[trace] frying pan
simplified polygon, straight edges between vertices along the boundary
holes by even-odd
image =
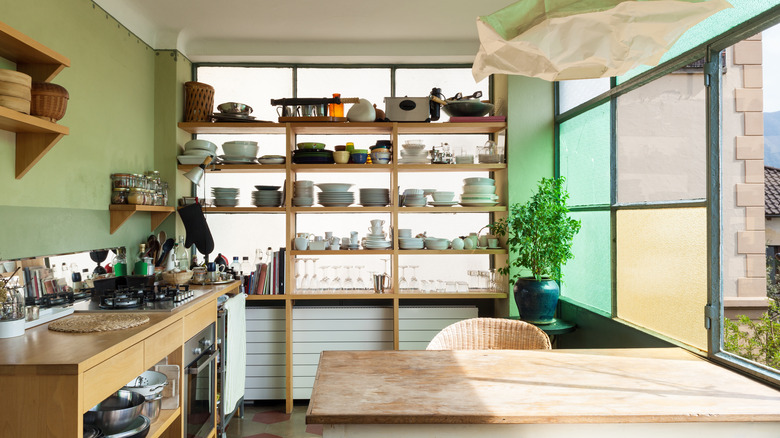
[[[478,117],[485,116],[494,109],[494,104],[483,102],[477,99],[447,100],[442,100],[432,95],[431,99],[436,102],[441,104],[445,113],[451,117]]]

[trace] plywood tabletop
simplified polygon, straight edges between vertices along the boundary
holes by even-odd
[[[233,292],[239,286],[236,283],[218,286],[195,287],[202,293],[190,303],[177,308],[170,312],[144,312],[151,319],[148,323],[128,329],[94,333],[65,333],[48,330],[48,323],[25,330],[25,335],[0,340],[0,373],[7,374],[35,373],[50,374],[78,374],[127,347],[146,338],[151,334],[180,319],[189,310],[215,299],[220,295]]]
[[[566,350],[418,351],[327,351],[322,354],[306,420],[310,424],[368,424],[621,423],[702,422],[725,421],[780,421],[780,392],[696,356],[681,349]]]

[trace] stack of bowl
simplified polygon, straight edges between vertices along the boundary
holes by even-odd
[[[424,249],[424,239],[416,237],[399,237],[399,249],[411,250]]]
[[[279,186],[256,185],[255,187],[257,190],[252,193],[253,205],[260,207],[279,207],[282,202],[282,193]]]
[[[451,206],[457,204],[457,201],[455,201],[455,192],[449,191],[435,191],[430,195],[433,197],[433,201],[431,204],[434,206]]]
[[[238,188],[234,188],[212,187],[212,194],[214,197],[214,205],[218,207],[234,207],[238,205],[238,198],[240,191]]]
[[[177,157],[180,164],[189,165],[199,165],[203,163],[204,159],[208,156],[214,157],[216,155],[217,145],[209,141],[198,139],[193,139],[184,144],[185,149],[184,154]]]
[[[391,160],[391,150],[392,142],[389,140],[378,140],[377,143],[369,148],[370,150],[371,160],[373,164],[388,164]]]
[[[427,152],[425,149],[425,145],[419,140],[407,140],[402,146],[401,155],[400,164],[424,164],[428,163]]]
[[[463,206],[495,206],[498,202],[498,195],[495,194],[495,182],[492,178],[482,177],[473,177],[464,179],[463,193],[461,196],[461,200],[460,204]]]
[[[405,189],[403,196],[403,206],[410,207],[425,207],[427,204],[427,199],[425,193],[423,189]]]
[[[126,390],[119,390],[86,412],[83,417],[84,424],[93,425],[102,431],[108,437],[115,435],[126,436],[145,436],[151,424],[151,420],[142,414],[143,407],[146,399],[142,394]],[[137,430],[140,435],[132,435],[128,433]]]
[[[352,205],[354,202],[354,193],[348,190],[354,185],[350,183],[321,183],[315,185],[322,191],[318,193],[318,203],[325,207],[344,207]]]
[[[24,73],[6,69],[0,69],[0,105],[25,114],[30,114],[31,109],[32,87],[32,77]]]
[[[353,149],[350,155],[350,159],[352,163],[359,164],[364,164],[367,162],[368,154],[368,149]]]
[[[389,189],[383,188],[359,188],[360,202],[361,206],[377,206],[382,207],[390,204],[390,200]]]
[[[424,239],[424,244],[426,249],[435,250],[444,250],[448,249],[450,242],[447,238],[442,238],[428,237]]]
[[[223,162],[230,164],[246,164],[255,162],[259,150],[258,143],[254,141],[231,141],[223,143],[222,148],[225,155],[219,155]]]
[[[305,207],[312,206],[314,202],[314,193],[313,182],[308,180],[299,180],[294,182],[294,189],[292,201],[294,206],[299,207]]]

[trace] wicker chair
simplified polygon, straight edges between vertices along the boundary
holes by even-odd
[[[537,327],[525,321],[493,318],[473,318],[454,323],[441,330],[432,340],[426,348],[428,350],[478,350],[501,349],[551,349],[551,342],[546,333]]]

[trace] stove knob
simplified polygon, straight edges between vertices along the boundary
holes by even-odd
[[[197,347],[193,349],[192,353],[197,356],[200,356],[198,355],[202,354],[202,349],[199,347]]]
[[[203,348],[207,348],[211,346],[212,345],[212,341],[208,339],[204,339],[201,343],[203,347]]]

